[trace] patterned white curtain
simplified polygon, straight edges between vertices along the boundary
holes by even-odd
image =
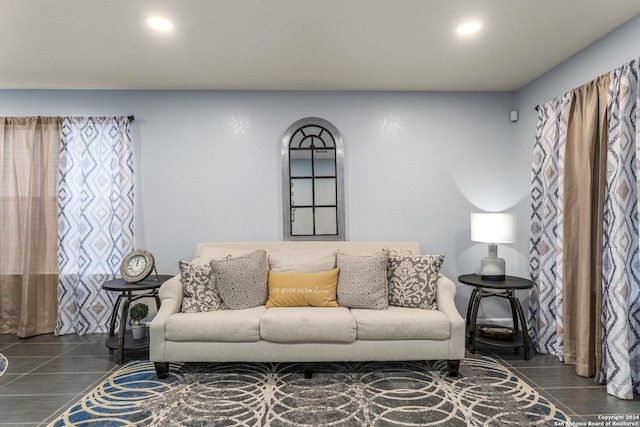
[[[536,350],[540,353],[548,353],[558,356],[560,360],[564,360],[563,325],[563,253],[563,222],[564,188],[563,182],[564,158],[568,120],[570,109],[570,96],[566,94],[538,107],[538,123],[533,155],[532,178],[532,206],[533,210],[530,237],[531,248],[530,255],[530,267],[532,279],[536,285],[532,289],[530,294],[528,328]]]
[[[603,297],[603,349],[602,380],[607,383],[607,393],[626,399],[633,399],[633,391],[640,393],[640,259],[638,205],[639,150],[640,132],[638,117],[638,75],[640,71],[640,60],[636,60],[611,72],[608,106],[608,152],[604,228]]]
[[[58,302],[59,312],[55,331],[56,335],[75,333],[80,335],[108,331],[108,322],[113,305],[109,293],[102,290],[101,286],[105,281],[116,277],[123,256],[133,248],[133,166],[130,133],[130,119],[126,117],[68,117],[63,119],[60,164],[58,254],[59,271]]]
[[[607,108],[607,125],[608,129],[602,265],[602,364],[599,381],[607,384],[608,393],[623,399],[633,399],[633,392],[640,393],[640,232],[638,212],[638,193],[640,161],[640,128],[638,124],[638,76],[640,72],[640,61],[636,60],[611,72]],[[529,310],[529,331],[538,352],[553,354],[564,360],[563,329],[563,306],[572,302],[563,300],[563,206],[564,202],[563,183],[565,146],[571,99],[567,94],[538,107],[538,121],[532,168],[532,211],[530,261],[531,276],[535,283],[530,295]]]

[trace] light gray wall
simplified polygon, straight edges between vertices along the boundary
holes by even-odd
[[[530,166],[531,154],[533,148],[537,118],[535,107],[563,94],[621,66],[626,63],[640,57],[640,14],[620,27],[521,89],[515,93],[514,102],[514,108],[518,110],[520,118],[515,127],[514,141],[516,146],[515,151],[515,160],[518,165],[518,170],[524,170],[526,165]],[[530,205],[523,212],[530,216]]]
[[[514,181],[523,180],[518,186],[526,186],[527,177],[517,175],[513,168],[513,124],[508,121],[508,113],[514,103],[512,93],[239,92],[177,91],[40,91],[0,90],[0,116],[51,115],[136,115],[132,130],[134,146],[136,191],[135,224],[135,247],[148,249],[155,255],[160,273],[176,273],[178,259],[192,259],[197,241],[282,240],[282,218],[279,147],[281,135],[295,120],[312,115],[329,120],[340,130],[345,142],[346,219],[348,240],[419,240],[424,253],[445,253],[443,273],[455,280],[459,274],[476,271],[487,246],[469,242],[469,212],[480,210],[508,210],[520,201],[513,193]],[[499,249],[515,275],[527,272],[511,261],[514,251],[507,247]],[[463,286],[456,301],[464,314],[470,290]]]
[[[136,115],[132,130],[136,177],[135,246],[154,252],[160,273],[176,273],[178,259],[192,259],[197,241],[282,240],[282,214],[279,148],[280,138],[289,125],[302,117],[316,116],[329,120],[339,129],[345,141],[346,217],[348,240],[418,240],[424,253],[443,253],[446,257],[442,272],[454,280],[460,274],[477,271],[487,245],[470,242],[469,213],[477,211],[512,211],[518,213],[518,236],[515,245],[500,245],[499,254],[507,260],[507,274],[528,277],[530,168],[536,118],[535,107],[640,55],[640,16],[515,93],[240,92],[182,91],[48,91],[0,90],[0,116],[55,115]],[[487,301],[480,316],[492,318],[509,317],[503,301]],[[457,306],[464,316],[471,288],[458,284]],[[508,122],[509,110],[519,110],[518,123]]]

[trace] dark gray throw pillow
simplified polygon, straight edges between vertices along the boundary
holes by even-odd
[[[182,312],[187,313],[215,311],[221,308],[221,298],[217,289],[213,275],[211,266],[179,261],[179,267],[181,275],[181,281],[183,288],[183,293]]]
[[[391,251],[389,258],[388,278],[389,286],[389,304],[394,306],[437,310],[436,293],[436,284],[441,266],[444,260],[444,255],[409,255],[401,254]]]

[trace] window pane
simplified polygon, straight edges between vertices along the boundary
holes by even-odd
[[[305,176],[309,177],[312,176],[311,157],[311,150],[293,150],[290,152],[291,168],[291,177],[301,177]]]
[[[299,128],[293,135],[291,139],[289,147],[292,148],[299,148],[304,137],[304,134]]]
[[[336,189],[335,178],[324,178],[320,179],[315,179],[315,205],[336,205]]]
[[[316,150],[314,154],[314,168],[315,176],[335,176],[335,160],[334,156],[335,152],[334,150]],[[323,153],[318,153],[322,151],[326,151]]]
[[[291,217],[292,221],[292,235],[313,235],[313,208],[292,208],[292,213]]]
[[[291,179],[291,206],[313,206],[313,201],[312,186],[313,180],[311,179]]]
[[[336,208],[316,208],[316,235],[337,235],[337,225]]]

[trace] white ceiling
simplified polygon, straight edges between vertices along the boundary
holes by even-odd
[[[0,0],[0,88],[93,89],[204,89],[227,90],[326,90],[515,91],[640,13],[640,0],[211,0]],[[483,21],[483,30],[475,37],[463,39],[456,35],[455,26],[470,18]],[[156,33],[145,25],[148,15],[162,15],[174,21],[174,31],[167,34]]]

